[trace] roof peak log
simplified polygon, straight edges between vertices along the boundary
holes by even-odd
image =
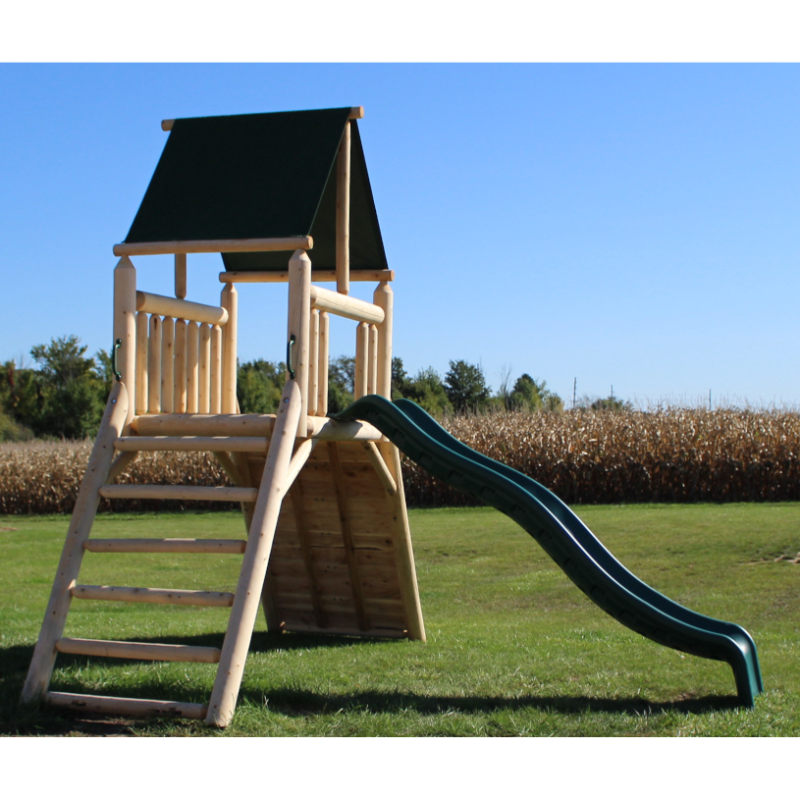
[[[348,119],[351,120],[363,119],[365,115],[363,106],[358,106],[356,107],[352,107]],[[167,132],[171,131],[175,123],[176,119],[165,119],[161,121],[162,131]]]

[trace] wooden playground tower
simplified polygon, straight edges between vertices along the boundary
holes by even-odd
[[[233,716],[259,605],[263,605],[269,630],[425,639],[398,450],[375,428],[364,422],[331,420],[327,415],[329,314],[355,321],[355,397],[376,393],[391,399],[393,294],[356,121],[364,116],[361,108],[169,120],[161,124],[171,134],[125,243],[114,246],[114,333],[117,375],[79,493],[21,700],[102,713],[155,714],[201,719],[224,728]],[[217,675],[208,704],[85,695],[48,691],[57,653],[130,659],[218,663]],[[288,283],[287,377],[277,414],[241,414],[237,403],[237,283]],[[72,638],[64,635],[72,599],[228,607],[232,608],[222,648]],[[93,539],[90,535],[100,497],[241,502],[247,539]],[[83,585],[77,580],[85,553],[238,553],[244,556],[235,592]],[[144,451],[212,451],[235,486],[214,487],[116,484],[115,479]],[[221,253],[225,266],[219,307],[187,301],[187,254]],[[132,256],[175,255],[175,298],[138,291]],[[349,296],[350,281],[378,281],[372,304]],[[316,284],[336,282],[336,292]]]

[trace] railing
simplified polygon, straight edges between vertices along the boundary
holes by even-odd
[[[238,297],[235,287],[229,284],[222,290],[220,307],[138,291],[135,287],[135,269],[127,257],[123,257],[115,271],[115,338],[123,341],[118,357],[119,370],[132,398],[128,421],[135,415],[163,413],[236,413],[236,324]]]
[[[152,414],[234,414],[239,411],[236,395],[238,294],[233,282],[225,282],[219,307],[182,300],[185,295],[185,258],[178,254],[176,261],[176,298],[136,291],[136,270],[128,257],[123,255],[115,271],[114,338],[123,341],[117,359],[121,379],[132,396],[127,424],[136,416]],[[302,404],[298,434],[306,437],[310,418],[328,416],[329,318],[332,314],[355,321],[355,398],[374,393],[391,398],[393,292],[388,283],[392,276],[388,271],[376,271],[381,279],[371,303],[311,284],[311,262],[304,250],[297,249],[289,262],[289,353],[287,365],[301,390]]]
[[[393,311],[393,293],[387,281],[382,281],[376,289],[371,303],[320,287],[311,285],[311,263],[307,253],[296,251],[289,263],[289,340],[294,339],[291,349],[294,355],[292,367],[303,398],[302,420],[307,416],[326,417],[328,412],[329,317],[332,314],[356,321],[355,398],[374,392],[391,398],[392,323]]]

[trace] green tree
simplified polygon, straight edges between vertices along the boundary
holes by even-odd
[[[398,357],[393,357],[392,362],[391,376],[392,396],[392,400],[406,397],[409,383],[409,378],[404,368],[403,361]]]
[[[628,401],[623,401],[613,396],[605,398],[599,398],[593,401],[590,406],[591,410],[600,411],[623,412],[633,410],[633,405]]]
[[[0,407],[3,411],[16,425],[20,425],[24,429],[29,429],[31,425],[30,421],[35,417],[40,406],[41,392],[41,387],[38,375],[34,370],[17,365],[13,359],[0,365]]]
[[[85,357],[87,346],[81,346],[77,335],[51,339],[50,345],[36,345],[31,350],[31,355],[39,366],[38,379],[41,389],[39,407],[30,422],[36,436],[54,436],[76,439],[94,435],[98,429],[103,410],[102,393],[103,387],[98,377],[94,359]]]
[[[0,405],[0,442],[17,441],[23,441],[31,439],[33,435],[32,431],[14,420],[12,416],[4,412],[2,405]]]
[[[628,401],[623,401],[618,398],[611,395],[605,398],[592,397],[585,395],[577,401],[576,406],[577,410],[586,411],[588,410],[599,411],[624,412],[633,410],[633,405]]]
[[[530,411],[544,410],[549,411],[563,411],[563,402],[557,394],[550,392],[547,388],[546,381],[534,379],[525,372],[517,380],[509,396],[508,406],[511,410]]]
[[[329,367],[328,396],[328,414],[334,414],[342,411],[352,404],[354,397],[355,365],[355,358],[350,356],[340,356],[330,361]]]
[[[449,362],[450,368],[445,376],[444,383],[446,394],[456,413],[474,412],[483,408],[489,399],[490,394],[482,368],[478,365],[474,365],[462,360]]]
[[[237,396],[241,412],[262,414],[276,413],[279,404],[284,382],[284,365],[275,363],[261,359],[239,364],[237,374]]]
[[[431,367],[430,367],[419,371],[411,381],[406,381],[405,388],[405,396],[417,403],[432,416],[440,417],[446,414],[453,410],[440,375]]]

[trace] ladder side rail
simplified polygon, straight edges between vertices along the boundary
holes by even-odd
[[[122,433],[131,406],[129,394],[124,383],[116,382],[113,386],[92,452],[79,491],[42,626],[22,693],[21,702],[26,703],[42,698],[47,690],[55,663],[57,639],[62,638],[71,599],[71,590],[77,584],[85,543],[89,536],[100,499],[99,491],[105,482],[115,453],[114,442]]]
[[[208,707],[207,724],[224,728],[228,725],[234,713],[256,617],[267,572],[268,564],[283,499],[290,486],[288,480],[302,405],[301,389],[296,380],[289,379],[284,389],[250,527],[248,542],[235,595],[228,628],[223,645],[217,674]]]

